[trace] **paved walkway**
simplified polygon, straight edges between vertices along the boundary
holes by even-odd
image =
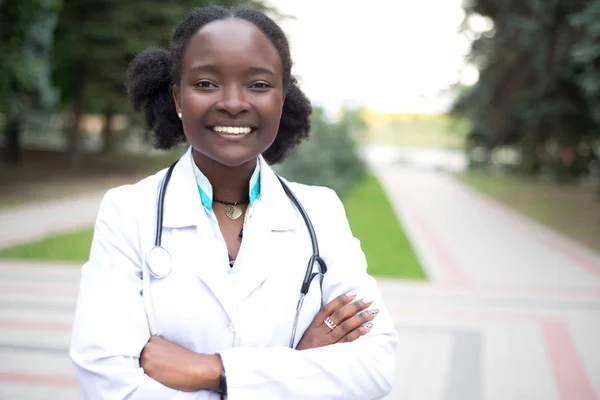
[[[78,287],[79,269],[56,266],[0,262],[0,400],[74,400],[78,398],[77,384],[68,354],[71,327]]]
[[[378,166],[377,172],[412,239],[432,281],[464,285],[486,285],[512,287],[537,287],[543,290],[558,289],[600,289],[600,257],[567,237],[525,218],[494,201],[480,196],[448,175],[425,170],[419,170],[389,166]]]
[[[600,398],[600,257],[577,244],[469,191],[447,175],[392,165],[393,158],[378,157],[374,166],[403,222],[431,279],[431,284],[380,279],[380,285],[401,337],[395,386],[388,400],[531,400],[588,400]],[[78,268],[39,266],[0,262],[0,399],[77,399],[76,384],[66,352],[68,345],[79,274]],[[86,213],[70,209],[69,214],[80,215],[82,223]],[[94,222],[96,209],[87,219]]]
[[[373,165],[384,186],[430,278],[430,284],[382,283],[401,332],[398,375],[391,399],[431,399],[590,400],[600,398],[600,256],[562,235],[525,218],[498,204],[473,192],[448,175],[430,170],[396,166],[389,160]]]
[[[46,203],[32,204],[17,208],[12,207],[5,209],[0,209],[0,248],[8,247],[14,245],[35,240],[58,233],[71,231],[88,227],[94,223],[104,192],[99,193],[92,193],[71,198],[52,201]]]

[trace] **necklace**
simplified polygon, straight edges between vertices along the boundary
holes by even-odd
[[[243,212],[243,208],[239,205],[245,203],[243,202],[229,202],[221,200],[215,199],[212,201],[225,205],[225,209],[224,211],[227,217],[231,219],[231,220],[235,220],[239,218],[242,214]]]

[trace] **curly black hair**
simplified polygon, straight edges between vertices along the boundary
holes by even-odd
[[[243,19],[252,23],[268,37],[278,52],[281,60],[283,73],[283,85],[285,96],[278,133],[273,143],[263,154],[266,161],[272,164],[281,162],[292,148],[308,137],[310,127],[311,103],[299,87],[295,78],[291,73],[292,63],[287,38],[279,26],[268,16],[257,10],[245,7],[228,8],[217,6],[210,6],[194,9],[177,25],[171,37],[169,49],[152,49],[144,51],[137,55],[130,65],[127,74],[127,89],[131,105],[136,112],[144,111],[147,128],[154,134],[154,147],[160,149],[168,149],[186,141],[182,124],[177,115],[171,89],[173,84],[179,82],[181,66],[190,38],[208,23],[219,20],[234,18]]]

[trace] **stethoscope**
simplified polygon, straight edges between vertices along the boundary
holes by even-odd
[[[309,260],[301,287],[300,292],[300,297],[297,305],[289,346],[293,349],[297,327],[304,300],[309,290],[311,283],[316,276],[320,276],[320,283],[322,284],[323,277],[327,270],[327,266],[325,262],[319,254],[318,240],[311,221],[303,207],[288,185],[278,176],[277,176],[286,194],[300,213],[308,230],[311,242],[313,253]],[[149,271],[155,278],[162,279],[168,276],[172,270],[172,259],[168,251],[161,245],[162,237],[164,206],[164,201],[166,190],[174,168],[177,163],[177,160],[168,169],[161,183],[158,194],[156,220],[154,247],[147,253],[146,260],[146,265]],[[313,272],[313,266],[317,262],[319,272]]]

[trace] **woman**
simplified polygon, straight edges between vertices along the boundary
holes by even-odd
[[[289,45],[281,29],[264,14],[250,9],[209,7],[192,11],[174,30],[169,50],[151,50],[139,54],[130,67],[128,88],[134,109],[144,111],[149,129],[154,133],[156,148],[168,149],[183,141],[190,147],[172,169],[164,197],[162,222],[156,220],[158,194],[167,174],[164,170],[137,183],[109,190],[101,203],[89,260],[83,268],[70,354],[76,367],[82,398],[89,399],[245,399],[378,399],[390,392],[395,366],[396,332],[373,279],[366,274],[366,262],[358,241],[352,236],[340,199],[329,189],[288,183],[312,223],[321,255],[328,269],[321,280],[313,279],[296,322],[295,315],[307,262],[313,252],[308,225],[268,163],[280,162],[289,150],[308,136],[311,106],[292,76]],[[158,275],[146,257],[155,244],[156,227],[163,228],[159,235],[170,256],[158,268],[171,267]],[[297,321],[297,336],[291,335]]]

